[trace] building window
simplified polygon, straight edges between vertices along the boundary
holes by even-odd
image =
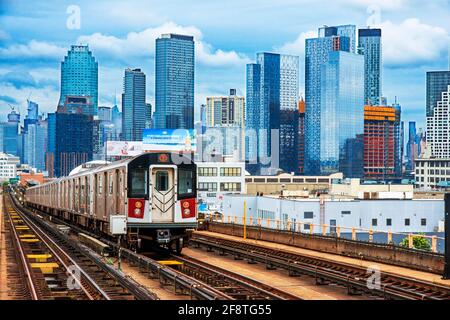
[[[266,210],[257,210],[257,212],[258,218],[265,219],[271,219],[271,220],[275,219],[275,212]]]
[[[407,218],[405,220],[405,226],[410,226],[410,220],[411,219]]]
[[[312,212],[304,212],[304,219],[313,219],[314,215],[314,213]]]
[[[199,167],[198,170],[198,176],[217,176],[217,168],[211,167]]]
[[[241,183],[221,183],[220,186],[220,190],[223,192],[240,192],[241,190]]]
[[[427,222],[425,218],[422,218],[421,221],[421,226],[426,226],[427,224]]]
[[[393,219],[390,218],[386,219],[386,226],[392,226],[392,220]]]
[[[241,168],[237,167],[222,167],[224,168],[220,168],[220,175],[223,176],[241,176]]]
[[[217,183],[215,182],[199,182],[198,186],[198,190],[201,191],[213,192],[217,191]]]
[[[304,224],[304,230],[310,230],[310,224]]]
[[[351,213],[351,211],[341,211],[341,214],[344,215],[350,215]]]
[[[377,226],[377,219],[372,219],[372,226]]]

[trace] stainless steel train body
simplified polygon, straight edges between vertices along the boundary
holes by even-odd
[[[127,220],[127,241],[132,244],[140,244],[144,240],[169,246],[179,251],[189,235],[190,231],[197,227],[196,197],[197,196],[196,165],[188,156],[172,153],[146,153],[135,157],[90,169],[37,186],[27,189],[25,195],[27,205],[60,217],[97,233],[110,234],[109,226],[112,215],[125,215]]]

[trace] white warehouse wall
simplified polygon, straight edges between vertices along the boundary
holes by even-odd
[[[418,200],[325,200],[324,204],[325,210],[325,224],[330,224],[330,220],[336,220],[336,225],[343,227],[350,227],[396,232],[434,232],[438,227],[439,221],[444,219],[444,200],[416,199]],[[223,215],[243,217],[244,198],[246,200],[248,217],[258,218],[258,210],[274,213],[275,219],[282,220],[282,215],[293,221],[320,225],[320,199],[295,200],[239,195],[225,195],[223,205]],[[304,212],[313,212],[313,219],[304,219]],[[405,218],[410,218],[410,226],[405,226]],[[392,219],[391,227],[386,225],[386,219]],[[372,226],[372,219],[377,219],[377,226]],[[421,219],[426,219],[426,226],[421,226]],[[342,214],[342,211],[349,211],[351,214]],[[350,232],[350,230],[342,230],[342,232]],[[318,228],[315,232],[321,232]]]

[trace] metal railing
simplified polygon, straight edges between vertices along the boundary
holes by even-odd
[[[368,242],[374,242],[374,235],[379,234],[383,234],[387,236],[387,243],[392,245],[394,234],[408,238],[408,246],[410,249],[414,249],[414,237],[426,238],[430,243],[432,252],[437,253],[438,251],[438,241],[440,240],[445,241],[445,238],[433,235],[428,235],[416,233],[407,233],[379,230],[357,227],[350,227],[337,225],[323,224],[315,224],[310,222],[294,221],[290,219],[285,220],[261,218],[250,217],[244,218],[243,216],[212,214],[206,214],[206,218],[217,222],[247,226],[255,226],[284,231],[288,231],[306,234],[317,234],[325,236],[329,236],[332,235],[340,239],[343,233],[351,233],[351,240],[358,241],[357,233],[364,233],[368,234]]]

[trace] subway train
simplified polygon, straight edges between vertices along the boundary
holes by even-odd
[[[69,175],[44,184],[28,188],[25,192],[25,202],[28,207],[43,211],[82,227],[91,232],[112,237],[110,226],[111,217],[118,215],[126,216],[126,225],[127,233],[123,240],[129,248],[137,249],[156,244],[180,253],[190,236],[192,230],[197,227],[197,197],[196,166],[189,155],[174,153],[145,153],[135,157],[91,167],[87,164]]]

